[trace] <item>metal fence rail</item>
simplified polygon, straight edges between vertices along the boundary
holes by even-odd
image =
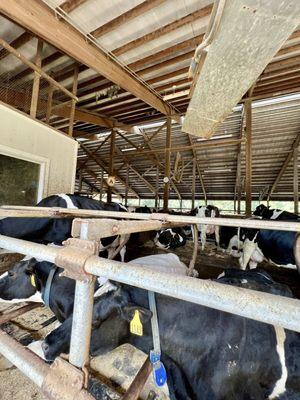
[[[90,219],[74,220],[72,234],[80,239],[69,239],[62,248],[52,247],[0,235],[0,247],[16,252],[54,263],[65,269],[66,275],[76,280],[76,284],[70,352],[70,363],[67,372],[71,374],[74,367],[83,369],[88,359],[91,329],[91,315],[93,304],[93,276],[99,276],[169,296],[234,314],[262,322],[280,326],[287,329],[300,332],[300,300],[237,287],[211,281],[153,271],[144,266],[105,259],[95,255],[95,242],[101,237],[106,237],[121,233],[158,229],[164,225],[197,224],[231,226],[300,232],[300,224],[295,222],[286,222],[221,218],[203,218],[162,214],[144,214],[120,212],[37,208],[37,207],[0,208],[0,216],[41,217],[59,218],[64,217],[89,217]],[[15,341],[0,331],[0,352],[40,386],[48,386],[45,380],[46,368],[41,360],[36,363],[36,358],[28,359],[28,352],[19,352],[20,345],[12,346]],[[87,392],[79,388],[78,400],[92,398]],[[55,383],[59,376],[58,371],[52,381],[52,390],[56,390]],[[45,391],[49,399],[54,399],[49,391]],[[35,368],[41,361],[40,372]],[[36,366],[29,372],[31,362]],[[142,225],[133,220],[144,220]],[[128,221],[115,221],[121,218]],[[62,391],[59,398],[64,398]]]

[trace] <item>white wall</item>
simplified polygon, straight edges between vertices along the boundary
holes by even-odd
[[[12,108],[1,102],[0,103],[0,154],[4,154],[10,156],[23,159],[41,164],[41,171],[42,191],[39,196],[41,198],[52,194],[61,193],[71,193],[74,191],[76,167],[76,162],[78,146],[77,142],[73,139],[40,122],[35,120],[27,115]]]

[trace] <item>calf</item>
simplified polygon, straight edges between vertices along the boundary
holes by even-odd
[[[286,331],[281,328],[195,304],[161,295],[156,293],[156,301],[162,353],[161,359],[166,368],[171,400],[217,400],[274,399],[278,398],[295,399],[300,397],[300,358],[297,350],[300,346],[300,334],[290,331]],[[120,285],[117,291],[107,294],[96,300],[93,312],[93,328],[90,348],[92,355],[104,354],[125,343],[129,343],[148,354],[153,346],[147,291],[130,286]],[[230,270],[218,281],[225,284],[241,286],[274,294],[292,297],[291,293],[287,287],[275,283],[271,277],[261,271],[238,271]],[[47,336],[42,346],[46,360],[53,360],[61,353],[68,353],[72,321],[71,316],[62,325]],[[130,335],[129,324],[137,310],[143,325],[143,336]]]
[[[219,247],[220,238],[219,235],[219,226],[212,225],[198,224],[198,230],[200,231],[200,235],[201,243],[202,250],[204,250],[206,242],[206,236],[214,234],[217,246]],[[191,215],[193,215],[199,217],[208,217],[212,218],[219,217],[220,213],[218,208],[214,206],[209,205],[207,206],[199,206],[192,210]]]
[[[282,210],[278,209],[271,209],[268,207],[262,204],[258,205],[253,213],[253,215],[260,217],[263,219],[282,220],[289,221],[299,221],[300,217],[296,214]]]

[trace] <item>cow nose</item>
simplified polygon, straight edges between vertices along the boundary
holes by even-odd
[[[42,342],[42,345],[41,346],[45,356],[46,356],[49,351],[49,346],[46,342]]]

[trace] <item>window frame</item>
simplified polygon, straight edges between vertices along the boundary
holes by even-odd
[[[50,164],[50,160],[44,157],[38,156],[34,154],[25,152],[18,149],[14,149],[7,146],[0,145],[0,155],[2,155],[22,160],[37,164],[40,166],[38,186],[37,197],[37,202],[41,201],[45,197],[47,197]]]

